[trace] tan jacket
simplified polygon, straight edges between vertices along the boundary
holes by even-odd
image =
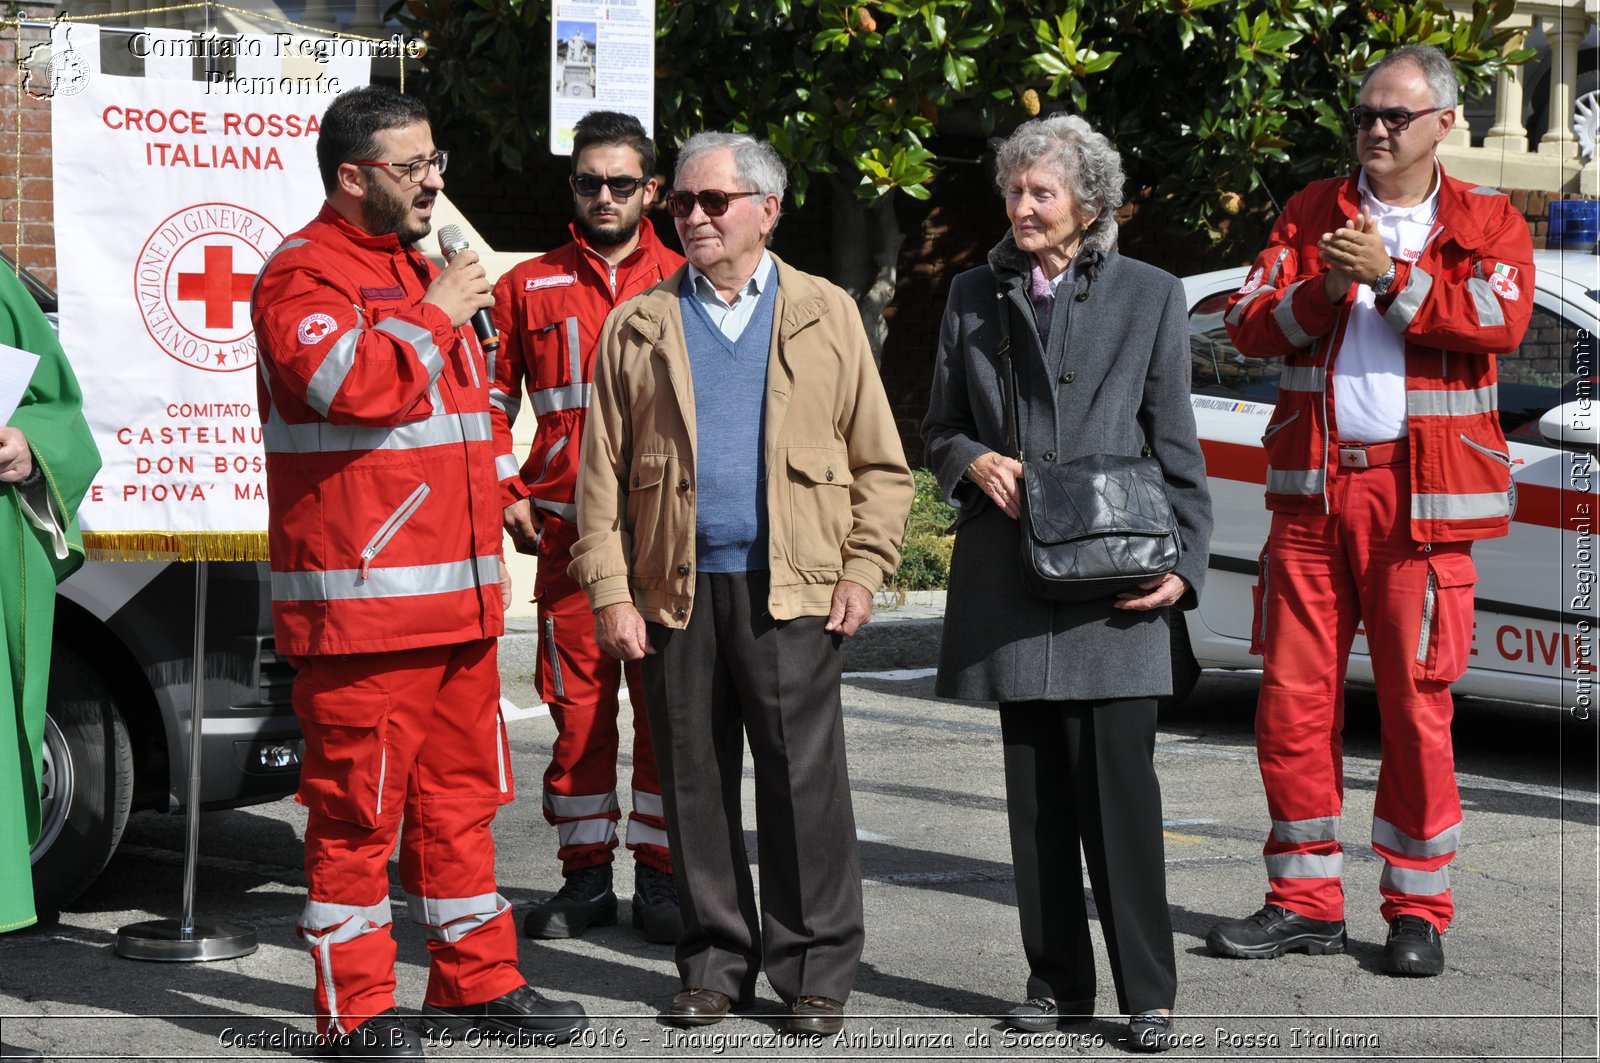
[[[834,585],[843,578],[875,591],[896,566],[914,486],[857,310],[847,294],[829,282],[794,269],[775,257],[778,278],[763,435],[768,484],[770,613],[777,620],[828,614]],[[591,410],[583,441],[577,491],[579,537],[568,572],[586,590],[592,610],[631,600],[646,620],[681,629],[692,613],[695,578],[695,405],[678,293],[687,269],[681,267],[672,277],[614,310],[605,323],[597,351]]]

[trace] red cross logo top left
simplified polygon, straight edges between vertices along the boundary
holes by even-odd
[[[227,203],[200,203],[175,212],[157,226],[139,253],[135,268],[134,287],[139,312],[149,336],[166,355],[190,367],[213,372],[233,372],[255,366],[256,344],[249,313],[249,298],[257,272],[285,237],[272,223],[249,208]]]

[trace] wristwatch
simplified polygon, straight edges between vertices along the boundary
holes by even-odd
[[[1387,294],[1396,279],[1396,264],[1391,258],[1391,264],[1387,271],[1375,279],[1370,286],[1375,296],[1383,296]]]

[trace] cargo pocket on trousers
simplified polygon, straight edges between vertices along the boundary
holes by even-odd
[[[1267,608],[1268,569],[1269,556],[1267,548],[1263,548],[1258,558],[1258,580],[1252,588],[1252,612],[1249,653],[1253,655],[1265,655]]]
[[[1429,556],[1427,580],[1423,597],[1421,623],[1413,668],[1413,678],[1448,683],[1458,680],[1467,668],[1473,636],[1474,610],[1475,566],[1470,556],[1463,552]]]
[[[343,688],[297,691],[294,700],[306,745],[297,797],[310,811],[368,828],[376,827],[384,819],[384,789],[388,769],[386,736],[389,701],[386,691]]]

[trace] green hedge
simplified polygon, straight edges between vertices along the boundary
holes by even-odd
[[[900,564],[895,574],[885,583],[888,589],[902,591],[942,589],[946,586],[954,540],[954,535],[945,534],[955,517],[955,510],[944,502],[933,474],[925,469],[916,469],[914,473],[916,491],[909,516]]]

